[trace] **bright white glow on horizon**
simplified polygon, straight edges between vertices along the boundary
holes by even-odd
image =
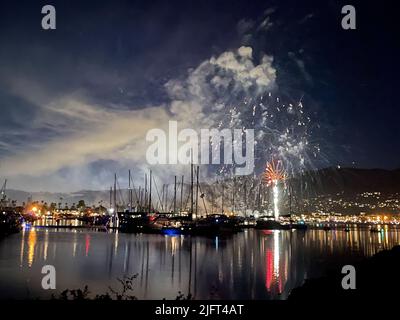
[[[275,220],[278,220],[279,216],[279,191],[278,187],[277,182],[275,179],[273,182],[273,194],[274,212],[274,216]]]

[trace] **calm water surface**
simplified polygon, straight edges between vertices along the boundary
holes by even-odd
[[[197,299],[285,299],[293,288],[300,286],[306,278],[321,276],[330,268],[337,267],[354,262],[366,256],[370,256],[382,249],[388,249],[400,243],[400,229],[387,229],[381,233],[372,233],[367,230],[357,229],[347,232],[338,230],[326,231],[319,230],[297,231],[273,231],[247,230],[227,238],[215,237],[166,236],[158,235],[110,233],[82,230],[61,230],[41,228],[31,228],[0,240],[0,299],[50,298],[51,293],[58,293],[66,289],[83,288],[87,284],[92,294],[105,293],[110,286],[114,289],[120,288],[116,279],[125,276],[138,275],[134,283],[135,288],[134,295],[141,299],[175,299],[179,291],[186,294],[190,292]],[[57,289],[52,292],[41,289],[41,268],[47,264],[54,265],[57,273]]]

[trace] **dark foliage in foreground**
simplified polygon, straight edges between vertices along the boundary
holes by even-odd
[[[117,279],[121,287],[118,289],[114,289],[109,286],[109,291],[104,294],[98,294],[93,298],[90,297],[90,292],[87,285],[83,289],[67,289],[63,291],[60,295],[56,296],[53,295],[52,299],[59,300],[73,300],[77,301],[88,300],[136,300],[137,298],[132,294],[134,290],[134,280],[137,278],[138,274],[136,274],[130,277],[125,275],[122,279],[118,278]]]
[[[109,292],[102,294],[98,294],[93,297],[90,296],[90,292],[87,284],[82,291],[82,289],[67,289],[62,292],[57,296],[53,295],[52,298],[54,300],[58,300],[67,301],[71,300],[75,301],[96,300],[108,301],[113,300],[137,300],[137,296],[133,295],[134,289],[134,280],[137,278],[138,274],[136,274],[130,277],[125,275],[122,279],[118,278],[116,279],[120,285],[120,289],[114,289],[111,287],[109,287]],[[190,293],[186,296],[181,292],[179,290],[176,300],[193,300],[194,298]]]
[[[346,300],[370,298],[381,298],[390,296],[392,292],[397,291],[400,286],[400,246],[396,246],[389,250],[381,251],[370,258],[366,259],[359,263],[354,265],[356,272],[356,290],[344,290],[341,285],[342,280],[345,275],[341,273],[341,270],[337,270],[322,278],[306,280],[303,286],[293,290],[289,296],[289,300],[294,301],[308,301],[323,300],[327,301],[336,300]]]

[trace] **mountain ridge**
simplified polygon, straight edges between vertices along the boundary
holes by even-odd
[[[308,189],[307,196],[314,196],[324,194],[335,194],[339,193],[354,194],[365,192],[400,193],[400,169],[395,169],[391,170],[376,168],[371,169],[344,167],[346,168],[330,167],[313,171],[306,172],[300,176],[290,179],[294,190],[303,193],[304,189]],[[68,204],[76,203],[83,198],[87,203],[97,205],[102,202],[105,204],[109,202],[110,197],[109,190],[89,190],[85,189],[72,192],[60,192],[42,191],[32,192],[16,189],[9,189],[5,191],[9,199],[18,200],[18,203],[26,202],[30,196],[35,201],[44,201],[49,203],[53,202],[57,203]],[[125,192],[126,188],[121,191]]]

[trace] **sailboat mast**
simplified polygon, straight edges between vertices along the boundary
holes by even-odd
[[[161,208],[160,209],[163,213],[164,209],[165,197],[165,184],[162,185],[162,190],[160,204]]]
[[[7,183],[7,179],[5,179],[1,193],[2,197],[2,200],[6,200],[6,191]]]
[[[193,219],[193,210],[194,212],[193,203],[194,197],[193,192],[194,192],[193,188],[194,178],[194,174],[193,157],[193,151],[191,151],[191,192],[190,196],[191,198],[191,202],[190,211],[191,219]]]
[[[117,199],[116,201],[117,196],[117,192],[116,188],[117,190],[116,184],[117,186],[117,176],[115,173],[114,180],[114,193],[113,197],[114,205],[114,213],[116,214],[118,210],[117,205]]]
[[[182,213],[183,210],[183,189],[184,181],[184,177],[182,174],[181,187],[181,194],[180,205],[180,209]]]
[[[214,210],[214,199],[215,185],[212,184],[211,187],[211,198],[212,196],[211,203],[212,201],[211,208],[211,214],[213,214]]]
[[[129,184],[128,188],[129,196],[129,212],[132,212],[132,195],[131,180],[131,170],[129,170]]]
[[[293,191],[291,183],[289,183],[289,214],[291,218],[292,212],[292,191]]]
[[[236,180],[234,176],[233,181],[233,185],[232,200],[232,211],[234,214],[235,210],[235,195],[236,189],[235,191],[236,187]]]
[[[167,183],[165,186],[165,210],[167,213],[168,209],[168,189],[169,185]]]
[[[221,213],[224,213],[224,183],[222,179],[222,191],[221,206]]]
[[[139,199],[137,199],[137,203],[138,207],[136,210],[136,212],[141,211],[142,211],[141,206],[142,208],[142,191],[141,186],[139,186],[138,193],[138,195]]]
[[[113,188],[114,187],[110,186],[109,202],[109,207],[111,211],[112,205],[112,200]]]
[[[1,189],[1,190],[0,207],[2,208],[7,205],[6,202],[7,202],[6,199],[7,201],[6,191],[7,179],[5,179],[5,181]]]
[[[150,173],[149,188],[149,200],[148,207],[150,213],[151,210],[151,202],[152,186],[152,172],[150,169]]]
[[[144,206],[142,207],[146,208],[147,206],[147,202],[148,204],[147,199],[147,175],[145,172],[145,180],[144,195]]]
[[[175,174],[174,181],[174,205],[173,212],[175,216],[176,213],[176,193],[177,189],[176,191],[177,185],[177,177]]]
[[[247,216],[247,210],[248,206],[247,201],[247,180],[245,180],[244,183],[244,193],[245,209],[245,216]]]
[[[196,208],[195,212],[196,214],[196,218],[198,215],[198,201],[199,185],[199,166],[197,166],[196,171]]]

